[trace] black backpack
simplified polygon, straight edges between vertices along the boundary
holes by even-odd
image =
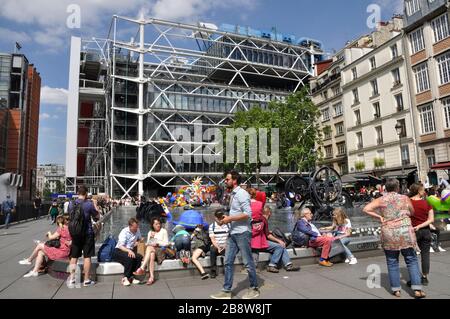
[[[74,206],[70,213],[69,224],[69,226],[68,226],[70,234],[72,238],[79,238],[83,236],[85,234],[86,226],[83,209],[82,208],[82,202],[78,202],[80,203],[74,203]]]
[[[291,236],[287,237],[286,236],[284,232],[279,228],[274,228],[271,233],[273,233],[271,234],[284,242],[287,249],[293,242]],[[294,255],[295,254],[296,256],[297,254],[294,246],[292,246]]]

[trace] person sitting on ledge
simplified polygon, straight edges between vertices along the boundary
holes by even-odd
[[[351,241],[350,237],[352,233],[352,227],[351,222],[345,212],[342,208],[335,208],[333,211],[333,222],[332,226],[319,229],[319,230],[325,232],[330,230],[335,237],[335,240],[340,240],[343,245],[345,251],[346,257],[345,262],[351,265],[357,264],[357,260],[347,246]]]
[[[303,208],[300,213],[300,217],[301,219],[298,223],[298,230],[309,237],[308,247],[315,248],[322,247],[321,257],[320,258],[319,265],[327,267],[334,266],[329,260],[329,255],[331,248],[332,243],[334,240],[333,235],[329,233],[324,235],[322,235],[315,225],[311,223],[312,217],[313,219],[313,214],[309,208]]]
[[[211,268],[210,277],[215,278],[218,272],[217,269],[217,256],[224,256],[225,252],[227,239],[229,235],[230,229],[230,225],[228,224],[220,225],[219,223],[224,217],[224,213],[223,209],[219,209],[215,211],[215,222],[210,225],[209,230],[209,234],[211,241],[210,258],[211,264]]]
[[[68,224],[69,216],[67,215],[61,215],[56,218],[56,222],[58,227],[54,233],[48,232],[46,236],[48,240],[46,243],[38,243],[30,257],[19,261],[19,264],[24,265],[31,265],[32,261],[36,258],[35,266],[31,271],[24,275],[25,278],[30,277],[37,277],[41,271],[42,267],[45,263],[45,256],[50,260],[68,259],[70,252],[70,248],[72,239],[68,229]],[[59,248],[57,245],[57,240],[59,240]],[[54,243],[50,246],[48,245],[52,242]]]
[[[266,249],[261,251],[267,252],[271,254],[270,262],[267,268],[267,271],[273,273],[280,273],[277,267],[280,262],[281,261],[286,271],[291,272],[300,270],[300,267],[294,266],[290,259],[288,251],[287,251],[285,242],[280,239],[276,237],[269,231],[269,227],[268,222],[270,218],[272,213],[270,208],[266,206],[263,210],[263,214],[264,232],[267,239],[269,247]]]
[[[142,260],[142,256],[137,253],[137,248],[138,242],[142,237],[140,232],[138,220],[134,218],[130,218],[128,222],[128,227],[125,228],[120,232],[117,245],[113,253],[112,260],[121,264],[124,266],[124,274],[122,280],[122,286],[130,286],[131,283],[136,284],[140,284],[140,281],[133,277],[133,272],[137,270]]]
[[[206,256],[210,249],[211,245],[211,241],[208,233],[204,230],[204,226],[200,223],[195,229],[191,237],[192,262],[200,272],[201,278],[203,280],[210,278],[209,274],[205,272],[204,268],[199,261],[198,258]]]
[[[146,285],[152,285],[155,281],[154,277],[155,259],[160,266],[164,260],[166,256],[166,249],[169,245],[167,229],[162,228],[161,222],[159,218],[152,218],[150,223],[151,229],[148,234],[147,241],[147,246],[144,259],[140,267],[134,274],[134,275],[138,276],[145,275],[145,269],[149,264],[149,271],[150,275]]]

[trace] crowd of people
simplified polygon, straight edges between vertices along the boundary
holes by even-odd
[[[283,267],[288,272],[301,270],[290,259],[286,240],[268,226],[273,211],[267,206],[265,193],[250,187],[241,188],[239,172],[231,171],[226,177],[225,182],[230,194],[228,205],[229,212],[218,208],[214,213],[214,222],[207,227],[199,223],[192,232],[177,224],[172,230],[174,235],[170,239],[163,219],[155,215],[150,222],[150,229],[145,240],[140,231],[139,222],[136,218],[129,219],[127,226],[121,230],[111,259],[125,266],[121,283],[125,286],[140,284],[145,281],[148,286],[156,282],[155,265],[160,264],[166,259],[178,259],[185,266],[192,263],[198,271],[201,280],[218,277],[217,259],[222,256],[224,268],[224,283],[222,291],[210,297],[217,299],[230,299],[233,282],[235,257],[240,251],[249,280],[249,289],[243,299],[251,299],[259,296],[259,286],[256,273],[260,253],[268,253],[270,257],[266,271],[278,274]],[[398,259],[400,253],[404,256],[410,275],[409,284],[414,291],[416,298],[425,298],[422,284],[427,284],[430,271],[430,255],[434,216],[433,210],[425,200],[425,187],[421,184],[410,185],[410,198],[400,194],[399,180],[388,180],[378,196],[363,209],[365,213],[381,221],[382,246],[386,255],[390,283],[394,296],[400,296],[400,283]],[[65,201],[61,212],[57,201],[48,210],[57,226],[56,232],[47,234],[48,242],[38,243],[32,254],[19,263],[28,266],[35,260],[34,268],[24,277],[36,277],[45,267],[45,258],[53,260],[70,258],[70,275],[68,281],[69,289],[76,285],[74,274],[78,258],[84,257],[84,287],[96,284],[90,277],[91,257],[95,256],[95,221],[99,219],[104,211],[115,205],[113,200],[99,206],[99,198],[89,198],[85,187],[80,187],[76,201]],[[297,219],[292,235],[293,246],[314,248],[320,251],[319,266],[332,267],[330,252],[335,244],[342,245],[347,264],[355,265],[358,261],[349,248],[353,226],[344,209],[334,208],[332,226],[317,228],[312,222],[313,214],[308,207],[295,212]],[[81,214],[84,226],[81,232],[76,232],[70,222],[77,217],[77,213]],[[206,272],[200,260],[210,254],[210,271]],[[422,270],[420,271],[417,254],[420,250]],[[143,245],[144,249],[138,253],[138,245]]]

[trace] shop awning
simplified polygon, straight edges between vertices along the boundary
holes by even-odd
[[[382,180],[375,176],[368,174],[349,174],[341,177],[341,180],[343,184],[357,183],[366,183],[375,184],[380,183],[383,181]]]
[[[398,170],[390,171],[380,177],[387,179],[388,178],[406,178],[411,174],[417,171],[417,169],[405,169],[404,171],[400,170]]]
[[[443,163],[438,163],[431,166],[431,169],[434,170],[450,170],[450,162],[445,162]]]

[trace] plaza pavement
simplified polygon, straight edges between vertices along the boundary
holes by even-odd
[[[0,299],[113,299],[205,299],[222,288],[223,274],[216,278],[202,281],[199,276],[191,276],[189,272],[179,274],[174,278],[157,280],[151,288],[145,285],[123,287],[120,283],[120,276],[99,277],[99,282],[93,287],[68,289],[63,280],[56,279],[46,274],[35,278],[22,278],[32,267],[19,265],[18,261],[29,255],[34,247],[33,239],[43,240],[45,232],[55,230],[46,218],[38,221],[30,221],[15,225],[6,230],[0,228]],[[336,264],[331,268],[324,268],[315,264],[302,266],[301,261],[294,261],[303,267],[299,273],[288,273],[281,269],[279,274],[273,274],[262,271],[258,276],[261,287],[261,299],[396,299],[390,294],[385,260],[380,251],[378,256],[358,259],[358,265],[350,266],[344,263]],[[431,254],[431,264],[430,285],[424,288],[429,298],[442,299],[450,299],[450,252]],[[248,286],[247,275],[238,271],[235,274],[233,293],[236,299],[242,297]],[[371,273],[366,271],[369,265],[378,265],[381,270],[381,287],[369,289],[367,279]],[[403,292],[402,299],[411,299],[413,292],[406,286],[407,274],[406,266],[402,260],[401,267]]]

